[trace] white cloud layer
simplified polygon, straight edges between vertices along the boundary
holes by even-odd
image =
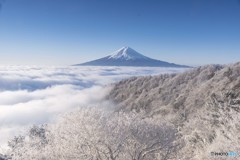
[[[52,121],[57,115],[77,108],[101,103],[105,103],[103,99],[109,88],[106,85],[131,76],[148,75],[153,75],[165,73],[174,73],[183,71],[184,69],[144,67],[145,68],[137,67],[46,67],[14,66],[2,66],[0,69],[0,146],[6,145],[7,140],[13,136],[20,134],[21,130],[33,124],[40,124]]]

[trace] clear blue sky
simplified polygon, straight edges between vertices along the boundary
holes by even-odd
[[[102,57],[124,46],[129,46],[147,56],[158,59],[181,64],[194,65],[213,63],[228,63],[240,61],[240,0],[0,0],[0,2],[6,1],[2,5],[0,13],[0,65],[33,64],[42,65],[67,65],[74,64]]]

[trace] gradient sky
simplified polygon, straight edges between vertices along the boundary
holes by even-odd
[[[158,59],[181,64],[194,65],[198,65],[212,63],[228,63],[240,61],[240,0],[0,0],[0,65],[69,65],[103,57],[124,46],[129,46],[147,56]]]

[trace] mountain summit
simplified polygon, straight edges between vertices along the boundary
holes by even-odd
[[[132,60],[141,59],[145,59],[149,58],[141,54],[129,47],[124,47],[114,52],[109,56],[108,55],[108,59],[113,59],[118,60],[116,59],[120,60],[118,59],[123,60]]]
[[[163,61],[158,60],[147,57],[139,53],[133,49],[129,47],[122,47],[122,48],[114,52],[110,55],[99,59],[84,63],[75,65],[76,66],[126,66],[153,67],[187,67],[189,66],[180,65]]]

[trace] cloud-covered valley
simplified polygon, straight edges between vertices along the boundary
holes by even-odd
[[[183,71],[183,69],[169,68],[162,68],[146,67],[142,68],[138,67],[47,67],[25,66],[2,66],[0,69],[0,131],[1,135],[0,142],[0,146],[6,145],[7,140],[13,136],[19,134],[30,125],[37,124],[42,124],[53,121],[57,115],[73,110],[79,107],[83,107],[91,105],[98,105],[101,103],[107,103],[103,99],[110,89],[107,85],[125,78],[136,76],[153,75],[167,73],[174,73]]]

